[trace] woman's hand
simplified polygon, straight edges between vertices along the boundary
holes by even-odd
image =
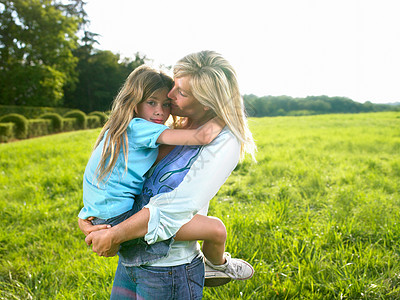
[[[104,229],[110,228],[111,226],[106,224],[100,225],[92,225],[92,223],[90,221],[94,218],[92,217],[91,217],[87,219],[78,219],[78,223],[79,227],[83,233],[87,236],[92,232]]]
[[[120,245],[114,241],[114,236],[113,234],[114,232],[112,229],[93,231],[86,237],[85,241],[88,245],[92,245],[92,250],[100,256],[110,257],[116,255],[120,247]]]
[[[142,210],[117,225],[110,228],[105,225],[99,225],[93,226],[89,220],[79,220],[79,226],[84,233],[87,234],[85,241],[88,245],[92,245],[92,249],[100,256],[107,256],[105,257],[115,256],[119,250],[120,244],[126,241],[146,236],[150,215],[149,208],[143,208]]]

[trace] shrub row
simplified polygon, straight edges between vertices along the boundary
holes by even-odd
[[[56,113],[46,113],[34,119],[27,119],[22,115],[14,113],[8,114],[0,117],[0,142],[6,142],[12,139],[22,139],[41,136],[49,134],[84,129],[97,128],[103,126],[107,118],[105,114],[101,112],[93,112],[88,115],[81,111],[77,110],[67,111],[62,117]]]
[[[0,123],[0,142],[6,142],[10,139],[9,138],[13,136],[14,127],[14,123],[10,123],[12,122],[8,123]]]
[[[6,115],[13,113],[16,113],[24,116],[29,119],[33,119],[38,118],[42,115],[48,113],[56,113],[60,115],[61,116],[65,114],[67,112],[71,110],[70,108],[58,107],[45,107],[23,106],[1,105],[0,106],[0,117]]]

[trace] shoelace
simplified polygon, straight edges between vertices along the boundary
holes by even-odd
[[[243,268],[242,265],[238,264],[234,264],[234,267],[233,265],[232,267],[233,264],[229,264],[229,268],[230,270],[228,271],[232,271],[230,273],[236,274],[240,274]]]

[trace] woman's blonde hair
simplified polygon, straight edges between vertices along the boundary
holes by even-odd
[[[140,103],[151,97],[154,93],[162,89],[171,90],[173,86],[173,79],[161,72],[144,65],[142,65],[131,72],[113,102],[110,117],[102,129],[94,147],[95,149],[104,138],[104,144],[100,161],[96,171],[97,177],[97,182],[102,182],[113,169],[115,165],[122,147],[125,161],[125,167],[127,170],[128,152],[128,143],[127,128],[130,122],[135,116],[135,107]]]
[[[174,67],[173,74],[175,78],[188,76],[192,94],[201,104],[213,110],[218,117],[222,119],[241,143],[241,159],[243,159],[245,154],[249,153],[255,161],[256,146],[248,126],[243,100],[240,94],[236,74],[233,68],[226,59],[219,54],[213,51],[201,51],[201,52],[190,54],[178,61]]]

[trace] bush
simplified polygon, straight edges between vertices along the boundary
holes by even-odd
[[[74,118],[78,121],[77,122],[78,127],[74,129],[85,129],[87,126],[87,118],[84,112],[83,112],[79,110],[73,110],[71,111],[70,111],[64,115],[64,118]]]
[[[77,119],[73,118],[63,118],[63,132],[71,131],[76,130],[74,129],[78,127],[77,123]]]
[[[87,119],[87,128],[96,128],[101,127],[101,124],[100,117],[96,115],[91,115],[93,116],[88,116]]]
[[[4,123],[9,122],[11,122],[15,124],[14,128],[15,132],[15,137],[19,139],[23,139],[27,137],[28,131],[28,121],[24,116],[17,114],[9,114],[0,118],[0,122]]]
[[[0,123],[0,142],[6,142],[10,139],[14,137],[14,133],[13,135],[14,129],[14,123]]]
[[[52,132],[52,127],[51,120],[45,119],[31,119],[33,120],[28,120],[28,138],[36,137],[46,135]]]
[[[55,113],[47,113],[42,115],[38,118],[43,119],[47,119],[51,120],[52,127],[52,131],[55,132],[61,132],[63,128],[63,120],[61,116],[59,114]]]
[[[98,111],[94,111],[92,112],[87,115],[92,116],[98,116],[100,119],[100,125],[102,126],[104,125],[108,118],[106,114],[102,112]]]
[[[37,118],[41,115],[49,113],[57,113],[60,115],[62,115],[66,113],[71,110],[70,108],[58,107],[44,107],[24,106],[2,105],[0,105],[0,116],[13,113],[21,114],[22,115],[29,119],[33,119]]]

